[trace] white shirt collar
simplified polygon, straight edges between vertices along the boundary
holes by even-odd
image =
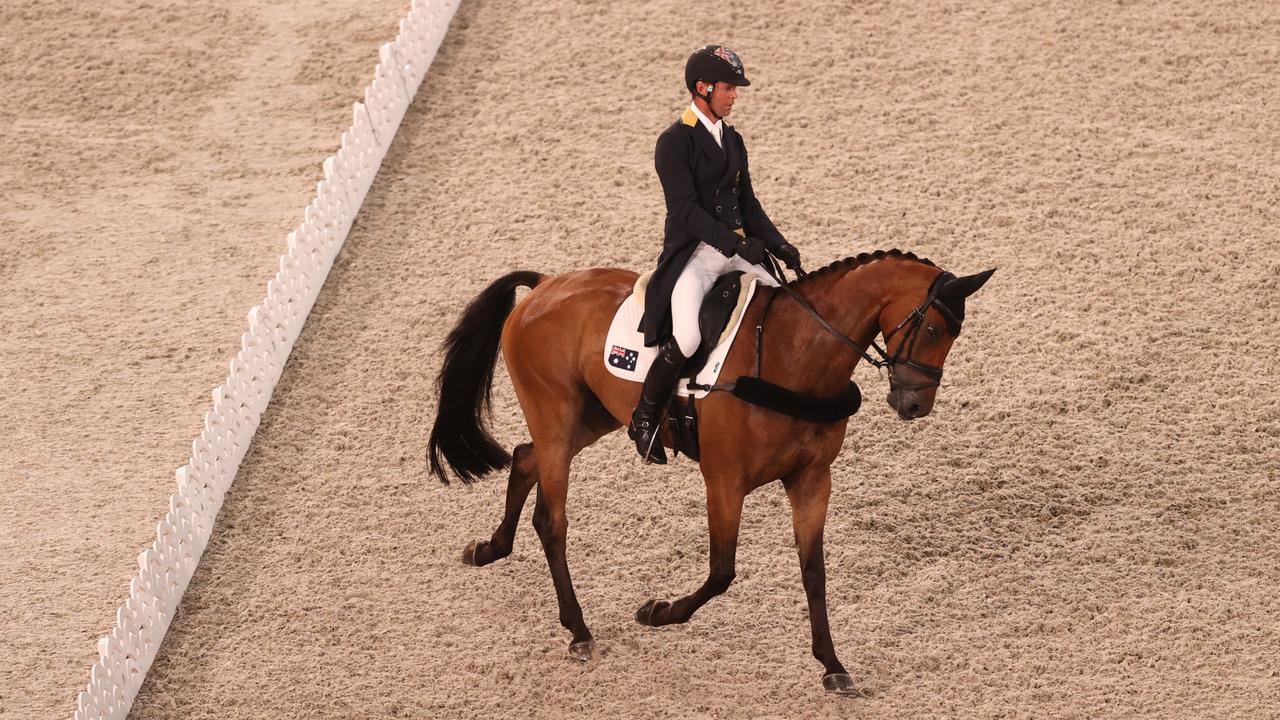
[[[691,108],[700,121],[707,129],[720,147],[723,148],[722,134],[723,124],[722,120],[718,120],[713,123],[700,111],[695,103],[691,103]]]

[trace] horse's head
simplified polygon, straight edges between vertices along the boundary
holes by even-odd
[[[889,364],[890,386],[887,402],[904,421],[926,416],[932,409],[942,374],[943,363],[963,323],[966,298],[978,290],[996,270],[991,270],[959,278],[946,271],[930,278],[928,288],[922,298],[918,288],[898,293],[885,307],[879,318],[879,327],[885,338],[885,350]]]

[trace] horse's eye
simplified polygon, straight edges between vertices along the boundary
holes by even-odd
[[[937,336],[938,333],[936,328],[933,326],[927,326],[926,332],[931,336]]]

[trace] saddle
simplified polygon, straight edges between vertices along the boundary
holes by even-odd
[[[730,337],[730,324],[743,310],[749,297],[748,293],[743,292],[742,271],[733,271],[719,277],[704,299],[699,312],[698,322],[701,338],[699,347],[686,363],[680,377],[695,378],[705,365],[712,351]],[[647,272],[639,277],[633,289],[638,308],[643,311],[645,291],[653,272]]]
[[[705,298],[699,312],[699,329],[701,333],[702,341],[697,351],[690,357],[681,373],[683,377],[695,377],[705,364],[712,350],[720,343],[733,315],[740,312],[745,302],[745,297],[741,291],[743,271],[734,271],[718,278],[711,290]]]
[[[742,315],[756,288],[753,276],[737,270],[719,277],[701,304],[698,320],[702,340],[699,347],[685,364],[665,421],[674,439],[674,450],[696,460],[700,459],[695,398],[705,396],[711,386],[716,383],[720,369],[741,323]],[[635,382],[641,382],[658,349],[644,346],[642,335],[636,330],[643,308],[645,290],[652,273],[646,273],[638,278],[632,293],[620,307],[610,327],[605,346],[605,362],[611,374]]]
[[[703,342],[684,367],[676,392],[679,396],[702,397],[707,394],[705,388],[715,384],[725,357],[740,326],[743,312],[758,286],[753,274],[736,271],[720,277],[704,300],[699,313],[699,326]],[[637,330],[643,311],[644,294],[651,273],[639,276],[630,296],[625,299],[616,312],[606,336],[603,357],[607,370],[614,376],[637,383],[643,382],[648,369],[657,353],[657,348],[644,346],[643,334]]]

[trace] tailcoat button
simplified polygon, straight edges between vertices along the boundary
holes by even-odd
[[[741,224],[742,226],[742,220],[740,219],[735,219],[735,224],[740,226]]]
[[[716,208],[716,212],[717,214],[722,212],[722,206],[717,205]]]

